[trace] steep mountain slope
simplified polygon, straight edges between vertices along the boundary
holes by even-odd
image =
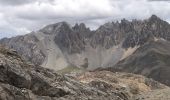
[[[165,40],[159,40],[155,41],[152,41],[147,43],[139,48],[131,55],[123,60],[119,62],[114,66],[112,70],[114,70],[116,69],[120,71],[132,72],[133,73],[145,75],[145,76],[150,77],[160,82],[164,83],[168,85],[170,85],[170,74],[169,76],[170,68],[170,42]]]
[[[101,67],[105,68],[113,66],[121,60],[125,59],[132,54],[138,49],[142,46],[151,41],[158,39],[163,39],[169,41],[170,39],[170,25],[153,14],[151,17],[143,21],[137,20],[128,21],[124,19],[119,22],[113,22],[107,23],[101,26],[96,30],[92,31],[88,28],[82,23],[80,24],[76,24],[75,26],[71,27],[68,23],[64,22],[49,25],[38,31],[23,36],[19,36],[7,39],[7,38],[0,40],[0,43],[6,46],[15,50],[20,54],[28,61],[32,62],[37,65],[40,65],[44,67],[59,70],[63,69],[69,66],[83,67],[92,70]]]
[[[118,98],[115,94],[111,93],[111,95],[105,92],[103,92],[97,89],[98,88],[93,88],[85,84],[83,84],[73,79],[66,76],[63,76],[56,73],[54,71],[30,64],[28,64],[24,61],[16,53],[0,47],[0,92],[0,99],[3,100],[54,100],[73,100],[77,99],[82,100],[86,100],[90,98],[98,100],[103,100],[107,95],[107,100],[119,100],[122,98]]]
[[[0,46],[0,99],[3,100],[90,100],[88,99],[95,100],[131,100],[135,97],[140,93],[141,94],[148,92],[152,90],[157,90],[168,89],[170,88],[151,79],[148,79],[142,76],[138,75],[131,74],[125,73],[114,73],[105,71],[95,72],[87,72],[83,74],[74,76],[64,76],[57,73],[55,71],[31,64],[29,64],[22,59],[15,51],[11,51],[4,48]]]

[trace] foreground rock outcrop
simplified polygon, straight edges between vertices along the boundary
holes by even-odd
[[[168,89],[170,88],[166,86],[161,84],[160,83],[155,81],[151,79],[146,78],[140,75],[137,75],[129,73],[118,73],[120,72],[113,73],[109,71],[96,71],[92,72],[88,72],[84,73],[76,78],[83,83],[88,84],[93,87],[97,88],[100,90],[108,93],[115,92],[121,97],[122,97],[126,100],[132,100],[139,97],[145,93],[147,93],[151,91],[156,91],[154,90],[160,91],[166,88]],[[138,100],[140,100],[139,98]]]
[[[85,73],[75,75],[69,74],[65,75],[61,75],[52,70],[37,66],[30,63],[25,62],[15,51],[8,50],[0,46],[0,100],[133,100],[136,96],[147,92],[156,90],[169,89],[169,87],[152,80],[138,75],[123,73],[114,73],[106,71],[85,72]]]
[[[106,97],[111,100],[112,99],[119,100],[115,93],[111,95],[107,93],[101,91],[97,89],[91,87],[85,84],[83,84],[73,79],[66,76],[60,75],[55,72],[51,70],[29,64],[22,60],[22,58],[15,53],[17,52],[8,51],[8,50],[1,47],[0,48],[0,92],[0,99],[3,100],[54,100],[68,100],[76,100],[74,99],[85,100],[91,98],[99,100],[99,99],[103,100]]]

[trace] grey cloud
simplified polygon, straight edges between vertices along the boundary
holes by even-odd
[[[150,1],[170,1],[170,0],[147,0]]]
[[[20,5],[30,3],[34,1],[35,0],[0,0],[0,4],[3,5]]]
[[[0,5],[4,5],[13,6],[21,5],[28,4],[36,2],[42,3],[40,2],[52,2],[55,0],[0,0]]]
[[[1,5],[0,8],[0,21],[1,19],[0,28],[0,33],[8,33],[23,34],[27,33],[31,31],[35,31],[46,25],[62,21],[66,21],[73,25],[78,22],[79,23],[83,22],[87,24],[90,28],[94,29],[98,27],[100,25],[105,23],[109,21],[113,21],[120,20],[123,18],[125,18],[129,20],[134,19],[144,19],[149,17],[153,14],[157,15],[165,20],[169,20],[170,16],[170,3],[168,2],[151,2],[147,0],[0,0],[0,3],[8,4],[10,6]]]

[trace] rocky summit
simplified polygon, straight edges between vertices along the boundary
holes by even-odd
[[[166,100],[161,98],[158,94],[158,90],[163,92],[161,95],[163,95],[165,99],[170,97],[166,95],[169,90],[169,87],[162,84],[151,79],[146,78],[142,76],[128,73],[115,73],[107,71],[100,71],[86,72],[79,74],[74,75],[70,74],[64,75],[59,74],[53,70],[44,68],[37,65],[32,64],[23,60],[23,58],[17,54],[15,50],[9,50],[1,46],[0,47],[0,100],[143,100],[143,98],[151,98],[145,100]],[[153,93],[155,95],[145,95],[145,92],[149,94]],[[156,95],[156,97],[153,96]]]

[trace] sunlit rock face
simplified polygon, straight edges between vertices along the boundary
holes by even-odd
[[[145,20],[135,20],[129,21],[124,19],[119,22],[110,22],[100,26],[99,28],[93,31],[86,27],[84,23],[78,24],[72,27],[67,22],[61,22],[54,24],[49,25],[39,30],[40,31],[33,32],[23,36],[19,36],[11,38],[5,38],[0,40],[0,43],[4,45],[9,48],[11,48],[15,50],[27,60],[37,65],[40,65],[47,68],[58,70],[62,69],[66,67],[71,66],[84,67],[90,70],[95,69],[101,67],[105,68],[114,66],[116,64],[120,61],[128,57],[132,54],[142,46],[149,42],[155,41],[155,39],[161,39],[166,41],[170,41],[170,25],[153,14],[151,17]]]

